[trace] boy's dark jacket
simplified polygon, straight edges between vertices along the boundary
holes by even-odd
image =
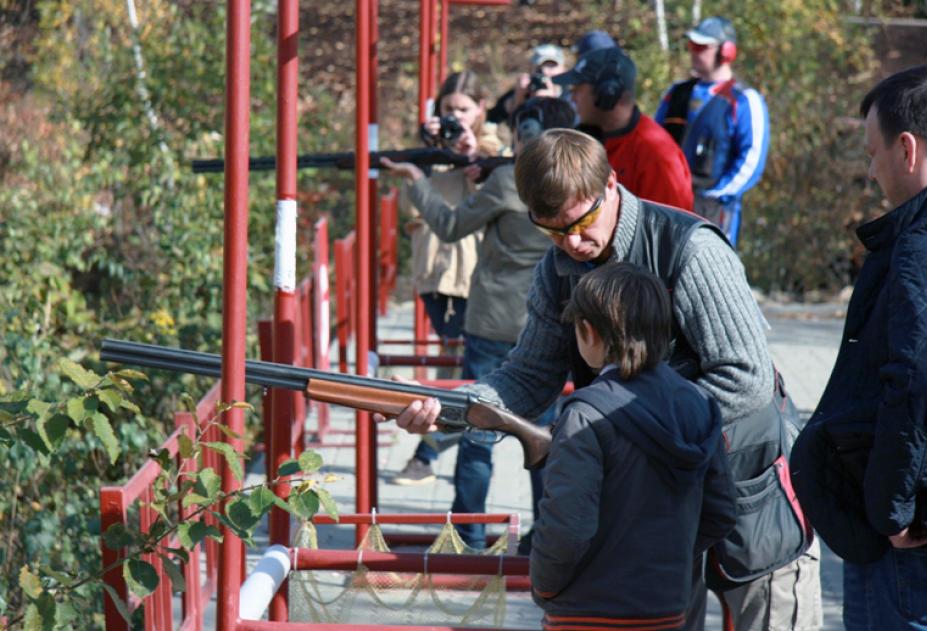
[[[545,491],[532,541],[531,578],[537,600],[549,616],[594,616],[624,619],[664,618],[681,620],[688,601],[695,557],[728,533],[735,523],[734,488],[722,443],[720,411],[715,401],[663,363],[629,381],[620,381],[617,370],[609,370],[569,399],[554,432],[554,441],[545,470]]]
[[[843,559],[859,563],[877,561],[889,547],[888,537],[909,526],[916,530],[927,526],[927,319],[927,188],[888,214],[857,228],[857,235],[868,251],[849,305],[841,345],[831,377],[816,410],[793,447],[790,461],[793,485],[806,514],[827,545]]]

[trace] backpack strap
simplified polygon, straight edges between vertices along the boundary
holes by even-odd
[[[663,126],[680,147],[688,127],[688,118],[689,104],[692,92],[698,80],[697,77],[674,85],[668,96],[668,106],[663,122]]]

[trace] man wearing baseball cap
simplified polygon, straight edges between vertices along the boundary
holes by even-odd
[[[742,195],[759,181],[764,169],[769,145],[769,116],[764,99],[756,90],[740,84],[734,77],[732,63],[737,55],[737,35],[730,20],[718,16],[707,18],[686,34],[694,78],[674,84],[666,93],[655,115],[655,120],[666,128],[681,146],[689,164],[695,189],[695,211],[721,227],[732,244],[736,246],[741,222]]]
[[[636,195],[652,201],[688,210],[693,208],[692,182],[685,156],[670,135],[637,107],[635,93],[636,65],[619,46],[594,49],[583,55],[571,70],[551,78],[556,85],[568,86],[580,120],[580,130],[600,139],[605,146],[609,162],[616,174],[618,181]]]
[[[553,85],[550,81],[550,77],[563,72],[565,60],[564,50],[555,44],[545,43],[533,48],[529,58],[531,73],[522,73],[517,79],[514,87],[501,96],[496,103],[487,113],[487,120],[496,124],[505,123],[509,125],[511,116],[519,106],[531,97],[562,97],[562,91],[560,87]]]

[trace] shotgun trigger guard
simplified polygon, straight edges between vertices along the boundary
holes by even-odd
[[[446,406],[441,409],[438,421],[447,429],[454,431],[461,431],[467,428],[468,424],[466,420],[466,409],[457,407]]]

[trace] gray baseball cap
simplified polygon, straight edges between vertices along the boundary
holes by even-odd
[[[696,28],[687,32],[687,38],[696,44],[705,45],[714,45],[729,41],[736,43],[736,32],[731,22],[723,17],[715,16],[704,19]]]

